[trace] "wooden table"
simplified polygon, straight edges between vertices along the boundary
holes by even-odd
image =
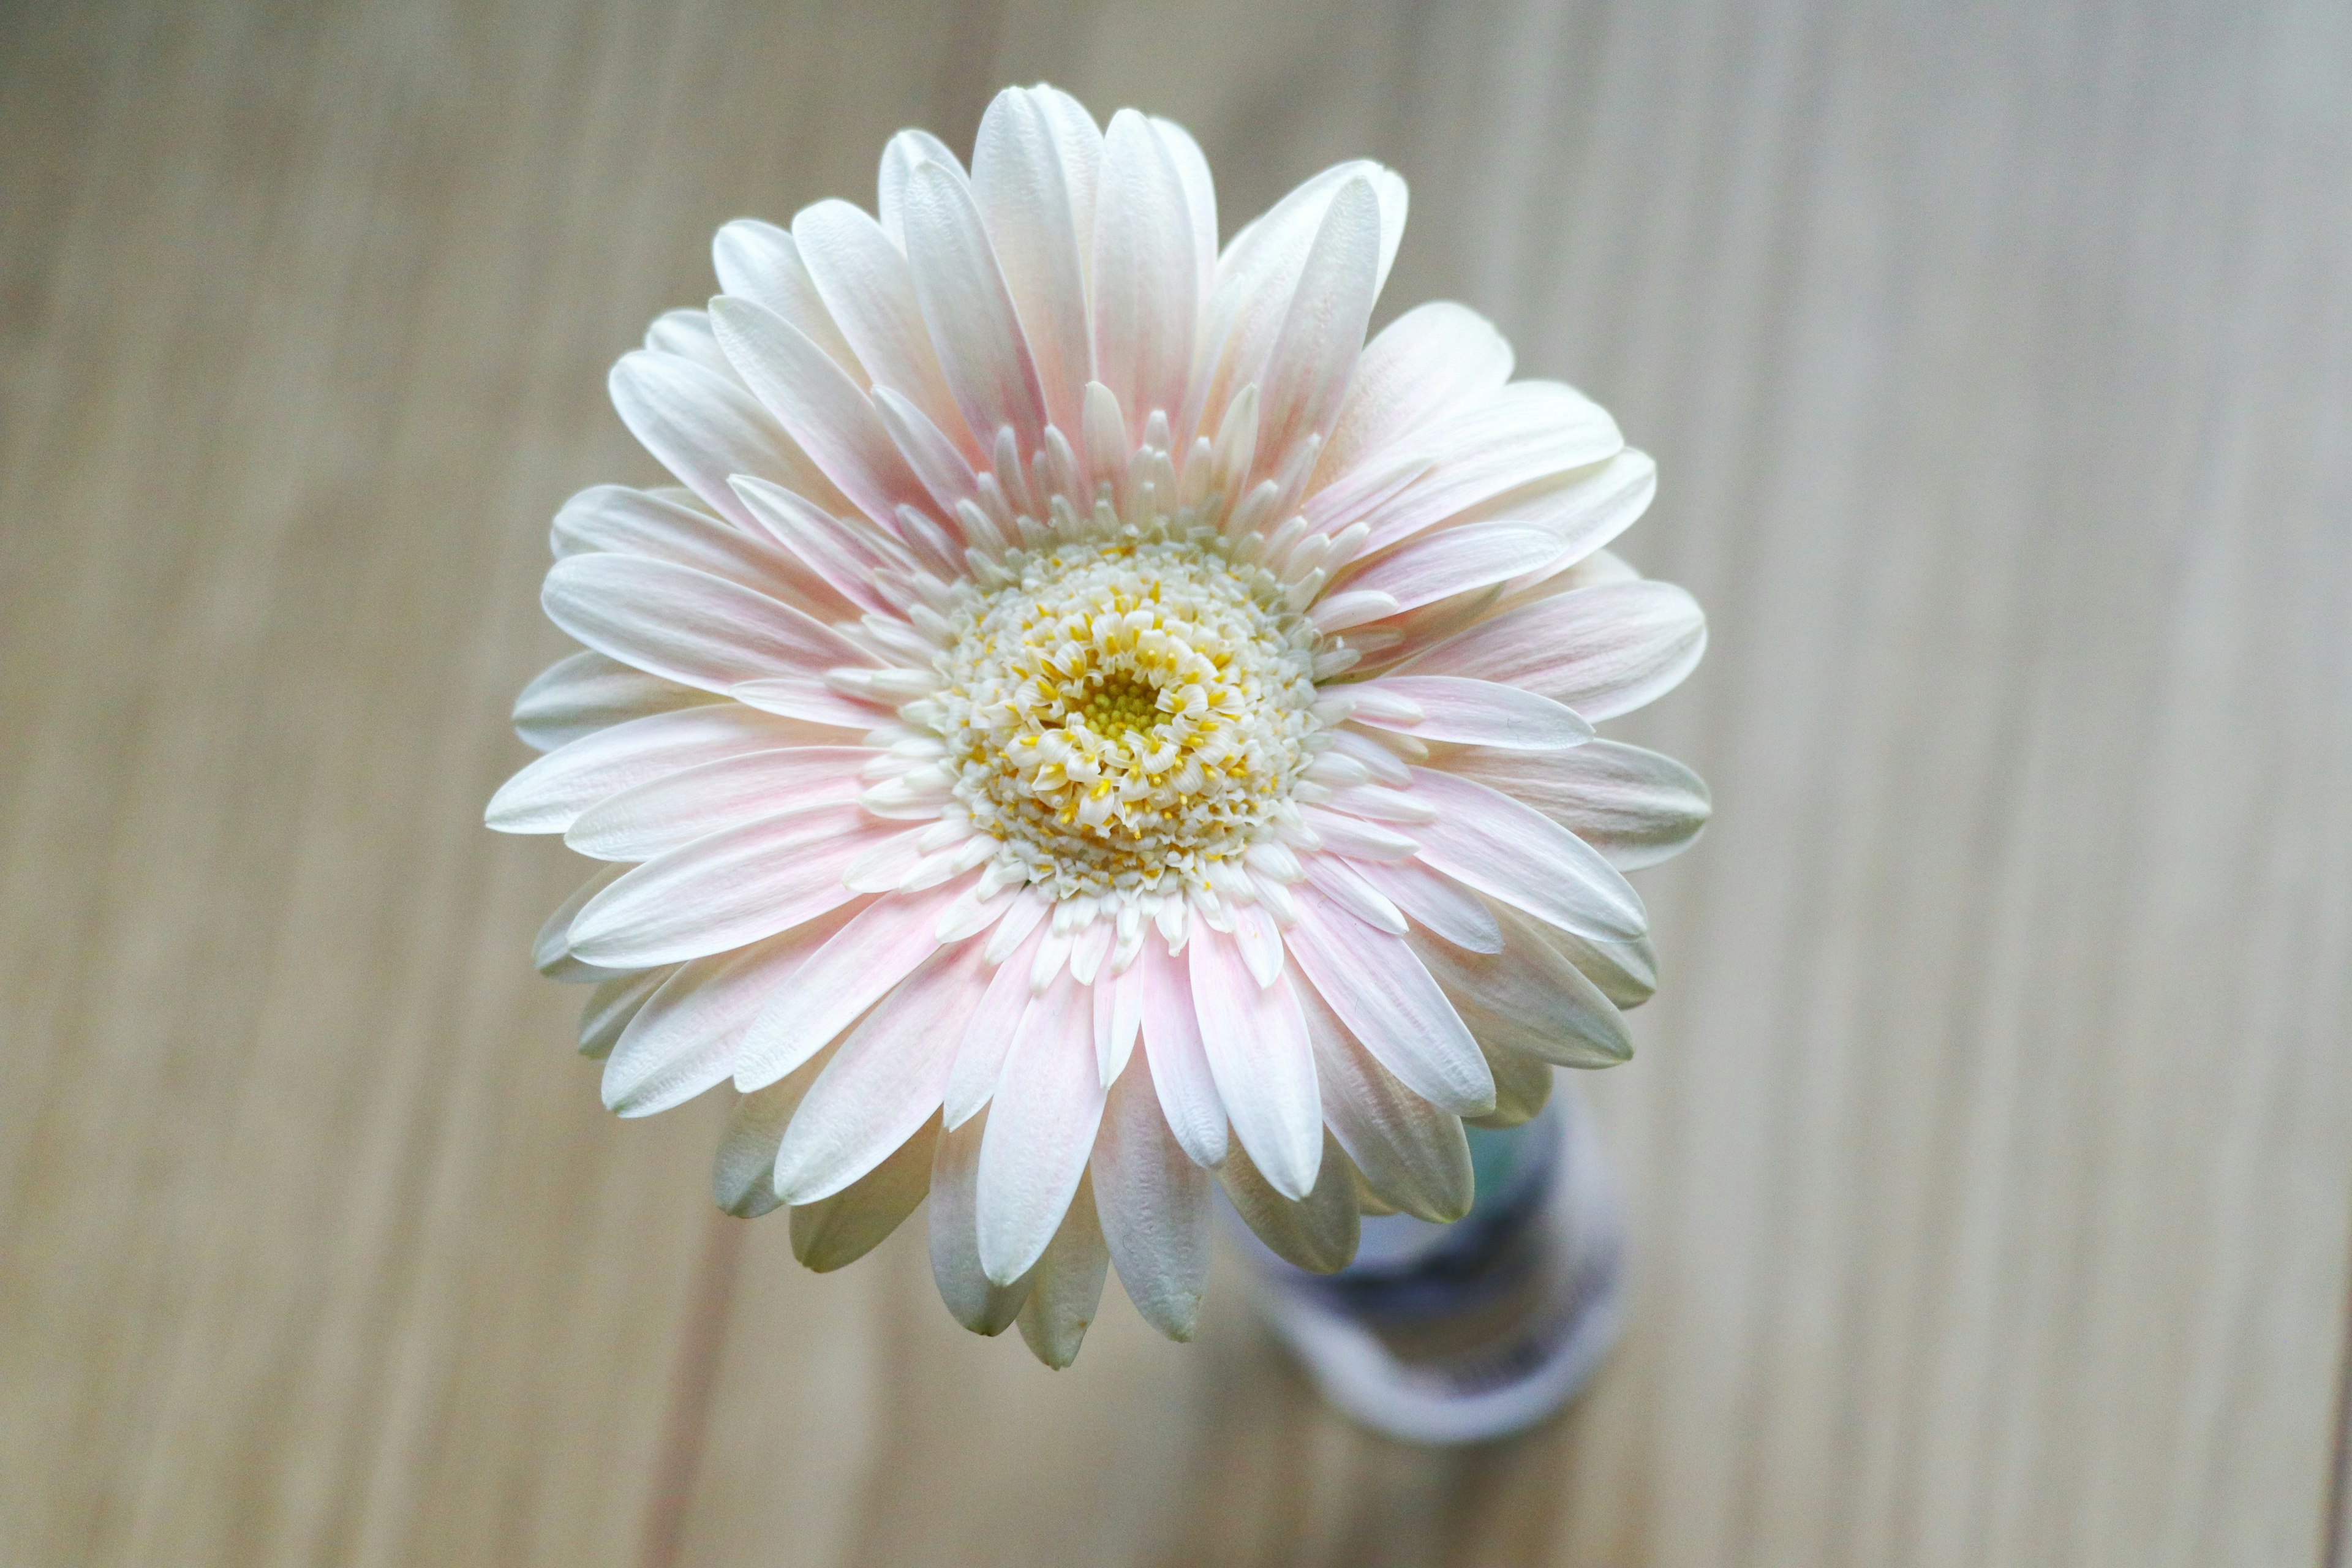
[[[2011,1],[1975,6],[1772,0],[1110,4],[206,4],[92,0],[0,13],[0,1563],[49,1564],[984,1564],[2240,1565],[2341,1560],[2335,1517],[2352,1199],[2352,13],[2337,0]],[[1160,1343],[1115,1299],[1070,1373],[949,1324],[912,1232],[844,1276],[800,1273],[781,1226],[717,1217],[704,1189],[716,1105],[617,1124],[566,1046],[572,994],[530,975],[523,947],[576,870],[556,847],[487,835],[480,805],[524,753],[504,725],[513,690],[561,645],[535,607],[546,518],[573,488],[653,472],[604,405],[603,371],[659,309],[704,298],[714,225],[870,188],[883,137],[923,122],[962,147],[995,85],[1041,78],[1189,121],[1217,164],[1228,230],[1304,174],[1358,152],[1402,169],[1415,208],[1388,306],[1453,294],[1496,316],[1532,372],[1584,384],[1662,464],[1662,498],[1628,551],[1709,606],[1714,650],[1693,683],[1625,731],[1693,760],[1717,786],[1718,822],[1690,857],[1645,877],[1668,972],[1633,1063],[1589,1083],[1637,1194],[1638,1321],[1589,1401],[1526,1441],[1442,1457],[1374,1442],[1319,1409],[1224,1280],[1200,1344]]]

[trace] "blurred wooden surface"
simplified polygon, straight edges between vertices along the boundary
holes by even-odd
[[[2352,14],[2338,0],[2019,1],[1972,7],[1829,0],[981,4],[14,4],[0,12],[0,1564],[1038,1564],[2180,1565],[2316,1563],[2331,1547],[2352,1203]],[[1709,605],[1716,640],[1698,679],[1633,728],[1714,781],[1719,822],[1692,856],[1645,879],[1670,973],[1634,1063],[1590,1083],[1634,1185],[1643,1247],[1637,1326],[1590,1399],[1520,1443],[1441,1457],[1375,1443],[1322,1412],[1257,1334],[1230,1279],[1198,1346],[1160,1343],[1116,1300],[1068,1374],[949,1325],[912,1234],[840,1277],[800,1273],[782,1230],[708,1213],[711,1106],[616,1124],[567,1047],[572,996],[530,975],[522,950],[575,868],[479,828],[481,801],[519,759],[506,703],[560,643],[535,609],[546,517],[572,488],[649,471],[603,404],[603,370],[657,310],[707,295],[706,240],[719,220],[870,190],[883,137],[921,122],[962,146],[994,86],[1041,78],[1186,120],[1217,164],[1226,228],[1339,155],[1378,155],[1413,182],[1414,217],[1387,300],[1464,297],[1514,334],[1524,369],[1583,384],[1661,460],[1663,498],[1628,550]]]

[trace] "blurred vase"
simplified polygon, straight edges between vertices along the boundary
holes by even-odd
[[[1260,1310],[1332,1405],[1364,1425],[1395,1438],[1428,1444],[1472,1443],[1517,1432],[1561,1408],[1580,1391],[1619,1332],[1625,1289],[1624,1217],[1621,1189],[1581,1100],[1565,1084],[1538,1116],[1516,1129],[1468,1131],[1477,1184],[1472,1211],[1456,1224],[1439,1225],[1401,1215],[1366,1218],[1356,1260],[1335,1274],[1313,1274],[1279,1259],[1236,1224],[1260,1275]]]

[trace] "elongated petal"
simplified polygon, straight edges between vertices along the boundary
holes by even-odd
[[[966,172],[953,152],[934,134],[919,129],[906,129],[893,135],[886,145],[878,170],[877,211],[880,226],[894,246],[905,249],[905,213],[908,189],[917,167],[926,163],[936,163],[960,183],[969,183]]]
[[[1034,930],[990,975],[985,988],[957,1032],[958,1048],[944,1093],[946,1121],[950,1127],[959,1126],[980,1110],[994,1092],[1006,1058],[1034,999],[1028,977],[1045,932]]]
[[[790,232],[760,219],[737,219],[721,226],[713,243],[714,269],[723,293],[751,300],[789,322],[820,346],[861,387],[874,382],[827,308],[802,258],[796,243]]]
[[[1327,1124],[1377,1195],[1400,1211],[1433,1223],[1451,1223],[1467,1213],[1474,1196],[1473,1170],[1461,1120],[1414,1093],[1380,1064],[1312,989],[1302,997],[1315,1054]]]
[[[682,684],[719,692],[748,680],[787,676],[819,677],[835,667],[872,665],[874,658],[829,627],[781,601],[694,569],[638,557],[590,554],[567,557],[550,569],[541,600],[551,620],[583,643],[625,663]]]
[[[583,810],[636,785],[709,763],[840,738],[837,731],[796,723],[727,702],[662,712],[601,729],[550,752],[522,769],[494,795],[486,813],[487,825],[499,831],[517,833],[561,832],[569,828]],[[870,752],[859,752],[848,766],[853,772]]]
[[[1476,952],[1498,952],[1502,949],[1502,934],[1492,912],[1477,896],[1442,873],[1417,862],[1403,864],[1351,861],[1351,868],[1370,884],[1391,900],[1408,918],[1447,942]]]
[[[714,1161],[712,1180],[714,1199],[720,1210],[743,1218],[758,1217],[782,1205],[773,1189],[772,1172],[776,1150],[799,1101],[829,1059],[829,1053],[823,1053],[792,1075],[752,1093],[739,1096]]]
[[[951,394],[922,315],[908,258],[873,217],[850,203],[828,199],[803,209],[793,219],[792,235],[820,297],[873,382],[898,393],[918,407],[970,458],[984,453],[987,443],[968,430]]]
[[[1539,1112],[1548,1101],[1553,1088],[1554,1068],[1530,1056],[1498,1050],[1488,1057],[1496,1082],[1496,1108],[1485,1117],[1470,1119],[1470,1124],[1487,1129],[1506,1129],[1524,1124]]]
[[[1581,745],[1593,738],[1593,727],[1571,708],[1538,693],[1490,681],[1447,676],[1402,675],[1364,682],[1359,689],[1409,703],[1418,716],[1409,719],[1382,716],[1360,710],[1358,721],[1430,742],[1492,747],[1509,752],[1554,753]]]
[[[870,520],[856,516],[836,519],[790,491],[761,480],[739,478],[735,488],[755,519],[838,599],[865,612],[897,617],[899,610],[881,590],[875,573],[885,569],[906,573],[915,565],[914,557]]]
[[[549,667],[525,687],[514,703],[513,721],[517,734],[524,742],[542,752],[551,751],[613,725],[662,712],[722,700],[714,694],[649,675],[593,650],[583,650]]]
[[[579,1030],[579,1053],[592,1059],[606,1058],[628,1024],[673,971],[665,967],[618,974],[597,984],[583,1005]]]
[[[1090,994],[1065,973],[1026,1017],[991,1105],[980,1163],[977,1207],[980,1258],[990,1280],[1010,1285],[1037,1262],[1070,1205],[1093,1145],[1106,1098],[1094,1060]]]
[[[1011,89],[999,93],[982,117],[975,143],[971,179],[972,197],[1003,272],[1038,375],[1049,418],[1066,431],[1076,430],[1082,388],[1094,377],[1082,243],[1091,243],[1093,228],[1079,229],[1065,141],[1045,91]]]
[[[647,1115],[683,1102],[730,1077],[744,1027],[836,929],[838,918],[816,921],[770,941],[684,963],[636,1015],[606,1060],[603,1091],[607,1107],[625,1116]]]
[[[1339,479],[1364,462],[1380,460],[1458,409],[1481,402],[1507,383],[1515,362],[1509,345],[1487,320],[1460,304],[1443,301],[1423,304],[1401,315],[1365,346],[1317,470],[1318,488]]]
[[[1606,412],[1574,389],[1554,382],[1518,382],[1499,390],[1484,402],[1430,429],[1423,439],[1436,461],[1427,473],[1393,498],[1357,516],[1325,516],[1310,509],[1310,519],[1330,527],[1363,521],[1370,529],[1370,547],[1380,550],[1522,487],[1609,459],[1623,448],[1622,436]]]
[[[1254,1163],[1245,1149],[1236,1148],[1217,1174],[1236,1212],[1271,1250],[1295,1266],[1317,1273],[1334,1273],[1353,1260],[1360,1240],[1360,1217],[1352,1162],[1328,1131],[1318,1130],[1323,1147],[1318,1156],[1317,1179],[1311,1190],[1297,1200],[1279,1191]]]
[[[1414,769],[1414,787],[1441,809],[1438,821],[1415,827],[1421,859],[1446,875],[1563,929],[1598,941],[1633,941],[1647,933],[1647,919],[1637,893],[1598,851],[1534,808],[1465,778],[1432,769]]]
[[[1706,644],[1704,615],[1687,593],[1673,584],[1643,580],[1580,589],[1542,599],[1478,624],[1415,657],[1404,667],[1412,673],[1464,676],[1526,688],[1569,705],[1591,721],[1600,721],[1639,708],[1674,689],[1696,666]]]
[[[727,482],[735,474],[750,474],[773,480],[824,504],[837,504],[838,491],[745,387],[710,368],[675,355],[640,351],[622,356],[607,380],[611,397],[625,424],[651,454],[720,515],[749,530],[753,525]]]
[[[673,310],[656,319],[647,331],[643,346],[651,352],[685,359],[725,376],[734,374],[713,335],[706,311],[691,310]]]
[[[1297,894],[1299,921],[1285,934],[1295,963],[1333,1012],[1383,1065],[1422,1097],[1455,1114],[1479,1114],[1491,1108],[1492,1080],[1473,1037],[1444,994],[1403,939],[1372,929],[1308,889]]]
[[[577,852],[601,859],[635,862],[649,860],[706,835],[779,814],[784,808],[810,809],[855,802],[863,788],[856,771],[876,752],[851,747],[798,747],[731,756],[661,775],[605,798],[580,816],[566,833],[566,844]]]
[[[984,1110],[961,1126],[945,1131],[937,1143],[931,1184],[929,1241],[935,1283],[952,1317],[968,1331],[991,1337],[1013,1324],[1031,1289],[1032,1279],[1025,1275],[1008,1287],[989,1280],[979,1261],[976,1204],[978,1167],[988,1120]]]
[[[1540,526],[1515,521],[1496,521],[1441,530],[1423,534],[1377,557],[1344,580],[1348,590],[1386,592],[1404,611],[1538,571],[1559,559],[1565,550],[1558,535]]]
[[[923,163],[912,170],[906,191],[905,216],[908,253],[922,312],[965,423],[976,433],[1011,427],[1023,458],[1041,449],[1045,414],[1042,391],[1013,302],[969,189],[938,163]]]
[[[1158,941],[1148,937],[1139,959],[1144,986],[1143,1036],[1154,1086],[1172,1136],[1196,1164],[1213,1168],[1225,1158],[1228,1146],[1228,1121],[1200,1034],[1191,990],[1188,962],[1169,952]]]
[[[884,896],[864,910],[818,951],[797,974],[792,994],[779,998],[750,1025],[736,1072],[738,1087],[748,1090],[784,1075],[838,1035],[940,947],[936,930],[940,914],[962,893],[967,882],[961,880],[920,892]]]
[[[1437,759],[1437,766],[1524,801],[1592,846],[1621,869],[1635,869],[1668,858],[1689,846],[1708,820],[1712,804],[1705,783],[1686,766],[1659,753],[1619,742],[1597,741],[1570,753],[1546,756],[1469,747]]]
[[[1631,1058],[1634,1042],[1622,1015],[1595,984],[1544,938],[1537,922],[1511,909],[1496,910],[1504,933],[1505,952],[1492,955],[1473,953],[1422,934],[1407,938],[1416,953],[1457,1007],[1487,1052],[1511,1051],[1559,1066],[1589,1068],[1612,1066]]]
[[[1379,198],[1370,179],[1357,177],[1342,182],[1325,210],[1262,374],[1262,414],[1253,479],[1271,478],[1286,470],[1303,442],[1327,435],[1335,420],[1351,372],[1361,349],[1380,273],[1382,229]]]
[[[1135,437],[1152,409],[1181,415],[1192,352],[1201,267],[1193,250],[1196,237],[1182,174],[1163,140],[1142,116],[1125,110],[1114,117],[1106,142],[1098,218],[1093,239],[1093,327],[1096,374],[1116,395],[1127,417],[1129,437]]]
[[[1111,1086],[1089,1168],[1104,1236],[1129,1296],[1146,1321],[1171,1340],[1192,1339],[1208,1279],[1212,1179],[1185,1152],[1167,1126],[1147,1058],[1133,1061]]]
[[[1655,954],[1648,938],[1628,943],[1598,942],[1539,923],[1533,928],[1536,934],[1592,980],[1601,992],[1620,1009],[1631,1009],[1647,1001],[1658,988]]]
[[[590,901],[572,924],[572,951],[588,963],[630,967],[667,963],[727,951],[790,929],[849,901],[854,895],[840,881],[847,864],[885,834],[852,804],[790,812],[709,835],[634,868]]]
[[[1059,1371],[1073,1363],[1097,1310],[1109,1259],[1089,1181],[1082,1178],[1054,1236],[1035,1267],[1032,1289],[1018,1319],[1024,1341],[1042,1363]]]
[[[597,984],[632,972],[626,969],[612,969],[588,964],[572,954],[570,944],[570,928],[581,910],[624,872],[624,867],[602,867],[575,889],[551,914],[533,938],[532,964],[543,976],[562,983]]]
[[[1286,977],[1262,987],[1247,966],[1238,943],[1225,934],[1196,926],[1189,953],[1189,976],[1199,1032],[1215,1083],[1236,1137],[1277,1190],[1294,1198],[1304,1197],[1314,1184],[1321,1150],[1321,1121],[1311,1051],[1297,1001]]]
[[[857,1180],[908,1139],[939,1109],[957,1044],[957,1026],[966,1017],[986,982],[978,942],[966,942],[934,953],[880,1001],[848,1035],[798,1111],[778,1154],[774,1181],[779,1195],[791,1205],[814,1204]]]
[[[849,605],[796,557],[764,537],[670,498],[616,485],[604,485],[574,494],[559,511],[551,529],[551,544],[556,556],[598,552],[648,557],[705,572],[824,616],[838,616]]]
[[[921,1203],[928,1193],[940,1129],[936,1114],[845,1190],[792,1210],[791,1238],[796,1258],[814,1271],[827,1272],[855,1262],[888,1237]],[[793,1118],[795,1126],[806,1110],[806,1101]]]

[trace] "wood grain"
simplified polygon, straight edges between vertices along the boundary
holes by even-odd
[[[0,1564],[2305,1564],[2332,1549],[2352,1215],[2352,12],[2315,0],[1842,5],[1821,0],[996,4],[90,4],[0,9]],[[799,1271],[780,1226],[713,1217],[704,1190],[712,1106],[615,1124],[564,1048],[572,997],[530,977],[521,951],[572,872],[555,849],[485,835],[479,803],[522,754],[503,726],[512,690],[561,645],[534,605],[548,514],[583,483],[651,474],[603,405],[603,370],[659,309],[703,298],[715,224],[869,189],[883,137],[923,122],[961,146],[996,84],[1040,78],[1184,119],[1216,163],[1227,229],[1328,161],[1369,153],[1412,181],[1415,211],[1388,300],[1454,295],[1496,316],[1533,373],[1585,385],[1662,464],[1662,499],[1627,547],[1710,607],[1714,651],[1692,685],[1624,731],[1692,760],[1717,786],[1719,820],[1690,857],[1644,877],[1669,970],[1633,1064],[1586,1082],[1633,1181],[1642,1247],[1636,1326],[1588,1400],[1518,1443],[1437,1456],[1372,1440],[1319,1408],[1223,1279],[1200,1344],[1165,1345],[1115,1300],[1067,1374],[949,1324],[911,1232],[840,1276]]]

